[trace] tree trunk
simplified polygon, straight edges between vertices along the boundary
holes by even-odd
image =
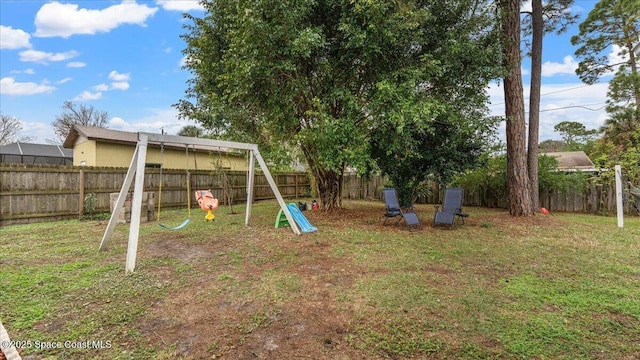
[[[341,208],[341,202],[342,180],[343,174],[323,169],[317,169],[313,171],[317,188],[321,209],[328,211]]]
[[[341,170],[340,172],[328,170],[318,165],[316,161],[317,157],[312,156],[315,150],[313,145],[302,145],[301,148],[310,170],[313,177],[313,183],[315,188],[315,192],[318,193],[320,209],[328,211],[341,208],[342,185],[343,173]]]
[[[508,190],[510,216],[526,216],[534,214],[531,199],[531,194],[527,167],[526,130],[524,110],[523,90],[521,70],[520,35],[520,0],[500,0],[500,7],[502,11],[503,51],[503,59],[507,74],[504,79],[505,108],[506,120]]]
[[[532,0],[532,44],[531,67],[530,101],[529,106],[529,122],[528,145],[528,172],[530,184],[532,206],[534,210],[539,209],[538,154],[539,132],[540,97],[541,89],[541,79],[542,51],[544,27],[544,23],[542,11],[542,0]]]

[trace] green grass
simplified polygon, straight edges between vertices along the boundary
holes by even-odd
[[[214,223],[201,222],[196,211],[191,224],[179,232],[166,231],[151,223],[141,226],[137,268],[133,274],[124,275],[128,226],[118,225],[108,251],[97,251],[106,222],[70,221],[1,227],[0,232],[0,318],[13,339],[46,342],[109,340],[109,349],[26,349],[24,354],[35,354],[48,359],[162,359],[222,356],[232,358],[252,353],[259,358],[273,350],[277,358],[297,355],[286,339],[304,348],[303,354],[314,358],[557,359],[632,359],[640,357],[640,217],[627,217],[623,230],[616,227],[616,218],[577,214],[558,214],[518,220],[494,209],[470,208],[467,224],[452,231],[429,228],[432,206],[417,206],[425,228],[415,231],[381,225],[382,203],[344,202],[347,210],[337,214],[305,212],[319,232],[295,237],[288,229],[272,229],[278,206],[272,202],[254,204],[251,228],[244,227],[244,207],[237,206],[238,215],[229,215],[219,209]],[[166,223],[179,223],[185,217],[184,211],[165,211]],[[278,344],[267,351],[260,347],[267,337]],[[190,348],[185,339],[196,342]]]

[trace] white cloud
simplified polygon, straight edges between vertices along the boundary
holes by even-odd
[[[180,68],[184,68],[186,66],[187,62],[187,56],[183,56],[179,62],[179,64]]]
[[[589,86],[581,83],[558,84],[542,85],[541,90],[540,120],[539,137],[540,141],[548,139],[557,139],[561,137],[553,130],[554,126],[563,121],[573,121],[583,123],[587,129],[596,129],[603,125],[607,115],[604,109],[608,87],[608,83],[599,83]],[[489,106],[493,116],[504,116],[504,97],[502,85],[492,84],[487,90],[493,104]],[[525,104],[528,118],[529,85],[525,83]],[[504,123],[499,128],[499,138],[505,142]]]
[[[127,90],[130,86],[128,82],[112,82],[111,84],[111,88],[115,90]]]
[[[16,82],[15,79],[8,77],[0,79],[0,94],[5,95],[32,95],[44,93],[49,93],[55,90],[55,87],[48,85],[45,83],[39,84],[32,82]]]
[[[189,64],[191,62],[193,62],[195,64],[199,64],[200,62],[200,60],[196,58],[194,58],[188,55],[187,55],[183,57],[182,57],[179,63],[180,68],[182,68]]]
[[[31,75],[35,74],[35,72],[32,68],[28,68],[23,71],[19,70],[11,70],[10,73],[13,74],[26,74]]]
[[[575,71],[578,67],[578,63],[572,56],[568,55],[563,58],[563,63],[551,62],[547,62],[543,63],[542,68],[542,76],[552,76],[568,74],[569,75],[575,75]]]
[[[81,68],[86,66],[86,63],[82,62],[69,62],[67,65],[67,67],[72,68]]]
[[[204,7],[199,3],[199,0],[158,0],[156,3],[160,6],[162,6],[164,10],[171,11],[176,11],[187,12],[193,10],[203,11]]]
[[[139,119],[125,120],[119,117],[115,117],[111,119],[109,126],[111,129],[138,132],[160,133],[161,129],[164,129],[165,134],[169,134],[176,135],[185,125],[193,125],[193,122],[183,119],[178,119],[178,110],[172,109],[149,109],[150,115]]]
[[[81,101],[96,100],[101,98],[102,97],[102,93],[100,92],[92,93],[88,91],[83,91],[82,93],[74,98],[73,101]]]
[[[109,79],[115,82],[121,82],[128,81],[130,77],[130,75],[129,73],[125,73],[121,74],[117,72],[114,70],[115,71],[111,71],[108,76]]]
[[[630,58],[628,53],[622,54],[622,48],[618,45],[612,45],[611,51],[608,55],[608,64],[613,66],[612,70],[604,75],[614,75],[618,70],[621,64],[628,63]]]
[[[126,129],[130,127],[130,124],[126,122],[126,121],[119,117],[114,117],[110,119],[109,123],[109,127],[113,129]]]
[[[30,35],[24,31],[20,29],[14,29],[10,26],[6,26],[0,25],[0,49],[12,49],[27,48],[31,48],[30,39]]]
[[[127,90],[130,86],[128,82],[130,78],[130,74],[128,73],[118,73],[118,72],[114,70],[109,73],[108,78],[112,81],[110,89],[113,90]]]
[[[79,55],[79,53],[74,50],[62,53],[53,53],[34,50],[26,50],[19,53],[21,61],[26,62],[35,62],[45,64],[49,63],[47,62],[64,61],[70,59]]]
[[[43,5],[36,14],[35,22],[36,28],[35,36],[40,37],[61,37],[65,38],[77,34],[87,34],[91,35],[101,32],[108,32],[124,24],[134,24],[142,26],[146,26],[146,20],[150,17],[154,15],[158,8],[151,8],[146,5],[140,5],[133,1],[124,1],[120,4],[115,5],[99,10],[81,8],[79,9],[77,4],[62,4],[55,1]]]
[[[72,78],[71,77],[67,77],[57,82],[57,84],[63,84],[72,80]]]
[[[47,139],[51,137],[52,133],[51,125],[47,122],[29,121],[21,121],[23,127],[26,131],[23,132],[25,136],[33,137],[33,143],[38,143],[42,144],[47,143]]]
[[[92,87],[93,90],[98,92],[103,91],[107,91],[109,90],[109,86],[107,84],[101,83],[103,84],[96,85]]]

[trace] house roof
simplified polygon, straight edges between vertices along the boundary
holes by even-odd
[[[565,171],[574,171],[578,170],[585,171],[598,171],[595,167],[594,163],[590,159],[583,151],[572,151],[568,152],[554,152],[542,153],[540,154],[556,158],[558,162],[558,170]]]
[[[17,142],[1,146],[0,147],[0,154],[10,155],[27,156],[48,157],[73,159],[73,150],[65,149],[58,145],[27,143]]]
[[[91,140],[100,140],[108,142],[131,144],[137,143],[138,139],[138,134],[133,132],[120,131],[97,127],[93,127],[75,124],[62,145],[66,148],[73,148],[77,139],[81,136]]]
[[[75,124],[62,145],[66,148],[73,148],[76,142],[79,137],[84,137],[90,140],[94,140],[113,143],[129,144],[134,145],[138,142],[138,132],[131,132],[107,129],[108,128],[93,127]],[[204,151],[210,151],[226,153],[230,153],[230,155],[234,155],[236,152],[227,148],[216,148],[215,151],[209,147],[203,146],[196,146],[192,149]],[[184,149],[184,145],[166,144],[164,148],[177,148]]]

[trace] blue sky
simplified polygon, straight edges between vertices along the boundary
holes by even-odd
[[[110,118],[109,129],[132,131],[159,132],[162,127],[168,134],[175,134],[180,128],[193,123],[178,119],[176,110],[171,106],[184,96],[185,84],[190,75],[181,65],[185,45],[179,35],[185,32],[182,12],[188,12],[197,17],[204,14],[197,1],[185,0],[143,1],[62,1],[0,0],[0,113],[18,118],[23,124],[22,136],[34,137],[34,142],[43,143],[55,138],[51,126],[66,100],[94,106],[97,110],[109,112]],[[606,79],[594,86],[586,86],[574,75],[577,64],[569,38],[578,31],[575,25],[568,33],[561,35],[547,35],[544,40],[543,71],[540,140],[560,138],[552,129],[560,121],[579,121],[589,128],[599,127],[607,117],[604,111],[607,87]],[[491,111],[497,115],[504,114],[502,88],[493,84],[489,89],[492,100]],[[577,0],[572,10],[583,20],[597,1]],[[528,101],[529,64],[526,60],[523,65],[526,101]]]

